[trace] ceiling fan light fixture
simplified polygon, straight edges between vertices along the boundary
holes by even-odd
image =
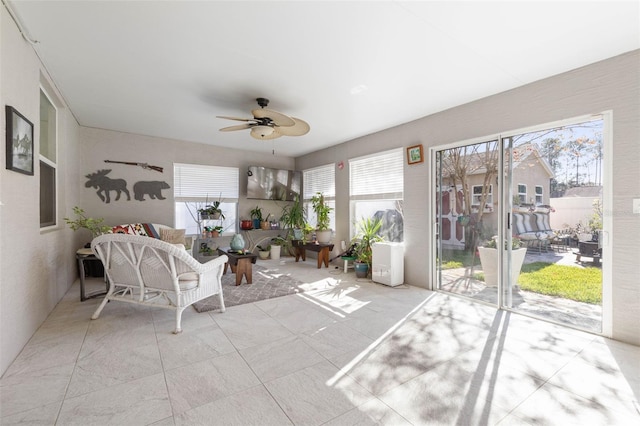
[[[274,130],[272,127],[264,125],[258,125],[251,128],[251,132],[254,137],[263,138],[270,136],[273,134]]]

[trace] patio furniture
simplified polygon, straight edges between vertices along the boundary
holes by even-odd
[[[171,309],[176,310],[176,325],[174,333],[181,333],[181,315],[185,308],[200,300],[218,293],[220,301],[221,313],[225,311],[221,282],[224,265],[228,258],[222,255],[203,264],[197,261],[183,248],[164,241],[142,235],[117,234],[105,234],[94,239],[91,244],[92,250],[103,263],[109,282],[109,291],[91,318],[95,320],[110,300]]]
[[[590,241],[588,242],[579,242],[578,245],[579,246],[578,251],[576,254],[576,262],[582,262],[582,257],[588,257],[592,258],[594,265],[600,265],[600,260],[602,256],[602,250],[597,241]]]
[[[550,241],[556,236],[556,233],[551,229],[548,212],[513,212],[513,228],[515,235],[519,238],[526,244],[527,248],[536,249],[540,253],[548,251]]]

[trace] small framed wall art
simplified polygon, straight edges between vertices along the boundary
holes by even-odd
[[[407,163],[410,165],[424,162],[424,160],[422,144],[407,147]]]
[[[13,107],[6,105],[6,168],[21,173],[29,175],[34,175],[34,168],[33,164],[34,156],[34,125],[28,120]]]

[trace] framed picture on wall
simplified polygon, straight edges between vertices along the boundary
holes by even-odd
[[[13,107],[6,105],[6,168],[21,173],[29,175],[34,175],[34,167],[33,163],[34,157],[34,125],[28,120]]]
[[[411,146],[407,148],[407,161],[409,165],[420,163],[424,161],[423,153],[423,149],[421,144],[417,145]]]

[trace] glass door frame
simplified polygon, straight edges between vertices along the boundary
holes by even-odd
[[[613,178],[612,164],[613,150],[612,111],[608,110],[602,112],[574,117],[519,129],[506,131],[498,134],[481,137],[430,147],[428,154],[431,167],[428,180],[429,186],[427,191],[430,202],[429,219],[431,226],[430,250],[431,286],[432,291],[443,291],[438,288],[440,270],[437,258],[439,252],[438,241],[439,229],[436,209],[437,201],[437,152],[497,139],[499,147],[499,164],[497,188],[494,194],[500,201],[498,207],[498,241],[511,240],[511,231],[507,232],[511,220],[510,213],[512,185],[509,185],[512,173],[507,174],[509,180],[505,182],[505,140],[513,136],[600,119],[603,121],[603,151],[604,157],[602,165],[603,189],[602,201],[603,205],[602,252],[602,305],[601,332],[596,334],[612,338],[612,263],[613,256],[612,247],[612,224],[613,198],[612,194]],[[507,292],[504,283],[508,281],[509,273],[504,267],[507,254],[502,250],[498,250],[499,254],[498,264],[501,271],[498,287],[498,299],[496,304],[474,300],[474,302],[485,303],[500,309],[526,315],[526,313],[508,307],[505,303]],[[557,323],[570,328],[577,328],[567,324]],[[446,292],[447,295],[466,297]]]

